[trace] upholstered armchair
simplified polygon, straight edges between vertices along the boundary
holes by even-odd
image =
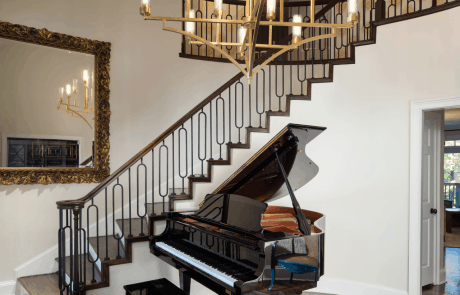
[[[276,276],[276,267],[278,266],[290,271],[290,283],[292,283],[294,274],[303,274],[309,272],[315,273],[313,282],[315,287],[319,277],[319,239],[317,235],[312,235],[310,236],[302,237],[295,239],[276,241],[273,244],[271,254],[271,284],[268,291],[271,291],[274,285]]]

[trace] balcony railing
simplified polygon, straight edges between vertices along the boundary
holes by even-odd
[[[460,183],[444,183],[444,200],[448,200],[453,202],[453,207],[455,208],[459,208],[460,206]]]

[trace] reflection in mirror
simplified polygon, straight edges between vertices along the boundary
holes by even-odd
[[[0,107],[0,167],[17,168],[24,167],[85,167],[92,166],[94,139],[94,59],[93,55],[0,38]]]

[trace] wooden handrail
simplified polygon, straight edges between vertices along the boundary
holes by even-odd
[[[121,176],[125,172],[154,148],[170,135],[184,123],[197,113],[211,101],[216,98],[230,86],[237,82],[245,76],[240,72],[220,87],[201,102],[186,114],[148,145],[129,160],[112,174],[104,180],[95,188],[83,197],[77,200],[69,201],[57,201],[58,208],[63,208],[76,201],[84,202],[85,203],[91,200],[111,183]],[[256,67],[264,62],[269,57],[280,49],[274,48],[268,51],[254,62],[254,67]],[[277,44],[282,45],[288,44],[292,39],[292,34],[290,34]],[[315,20],[319,19],[323,15],[327,12],[324,8],[319,13],[315,14]]]

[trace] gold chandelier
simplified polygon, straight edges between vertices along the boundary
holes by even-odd
[[[92,130],[92,126],[87,119],[82,116],[82,114],[87,114],[94,115],[94,108],[90,108],[89,105],[88,91],[90,79],[90,75],[89,70],[82,70],[82,79],[84,86],[84,105],[82,106],[77,105],[78,81],[77,79],[73,79],[73,85],[69,84],[64,87],[59,87],[58,100],[58,104],[57,106],[58,110],[64,111],[71,114],[73,116],[81,119],[86,122]],[[94,100],[94,91],[91,87],[91,102],[95,101]],[[94,83],[94,73],[92,73],[91,78],[93,85]],[[74,96],[74,100],[72,105],[71,101],[72,93]],[[64,96],[68,97],[67,98],[67,104],[63,100]]]
[[[321,39],[337,37],[337,29],[346,29],[353,28],[358,19],[358,9],[357,0],[348,0],[348,13],[347,24],[337,24],[315,23],[315,0],[311,0],[310,17],[310,22],[302,22],[303,18],[301,15],[294,15],[292,22],[284,22],[284,0],[246,0],[246,16],[241,20],[233,20],[223,19],[222,6],[224,0],[214,0],[214,15],[218,18],[212,19],[195,18],[195,12],[191,7],[191,0],[186,0],[186,17],[163,17],[151,16],[150,0],[141,0],[140,14],[147,20],[159,20],[163,21],[163,30],[174,32],[187,36],[191,44],[206,44],[223,55],[236,66],[247,77],[249,85],[257,72],[267,64],[282,54],[301,45]],[[290,45],[276,45],[272,43],[273,35],[273,26],[292,27],[292,41]],[[220,27],[223,24],[235,24],[241,26],[238,32],[238,43],[222,42],[221,38]],[[215,41],[209,41],[196,35],[196,22],[211,23],[217,26]],[[255,54],[255,48],[270,48],[281,49],[272,55],[256,68],[254,68]],[[302,31],[304,27],[317,28],[329,28],[332,32],[328,34],[324,34],[304,39],[302,39]],[[241,59],[245,61],[246,69],[229,54],[218,46],[236,46]],[[257,43],[257,39],[258,31],[260,26],[268,26],[269,30],[269,38],[267,44],[261,44]],[[185,22],[185,31],[166,26],[167,21],[176,22]],[[262,11],[266,5],[266,21],[262,20]],[[277,7],[279,7],[279,21],[275,21]]]

